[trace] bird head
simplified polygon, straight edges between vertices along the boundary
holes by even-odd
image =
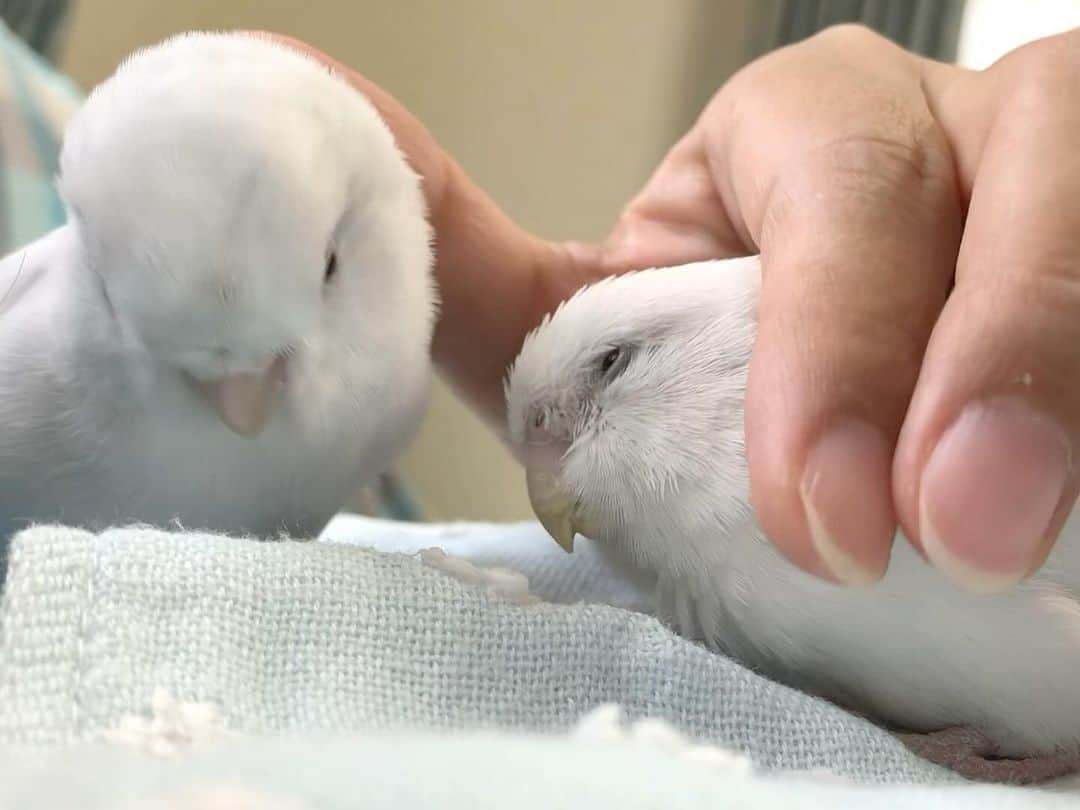
[[[429,226],[418,178],[407,166],[383,120],[360,93],[312,59],[265,37],[234,34],[189,34],[135,54],[93,92],[65,134],[59,185],[88,265],[124,334],[157,365],[178,372],[232,430],[244,435],[259,434],[285,390],[316,367],[348,397],[349,369],[359,355],[374,357],[397,340],[427,353],[434,314]]]
[[[693,507],[685,495],[712,491],[716,499],[744,497],[742,398],[755,327],[758,268],[756,257],[725,262],[711,262],[625,274],[586,287],[562,305],[528,336],[506,379],[509,435],[516,454],[524,463],[530,500],[538,519],[564,550],[571,551],[577,532],[597,541],[632,541],[630,528],[653,525],[666,515],[678,523],[678,511]]]

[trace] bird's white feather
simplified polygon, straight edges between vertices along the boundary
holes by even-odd
[[[524,443],[529,413],[548,413],[547,430],[570,446],[563,460],[562,479],[598,540],[611,553],[655,576],[658,604],[674,627],[779,679],[906,729],[924,731],[960,725],[981,730],[1008,755],[1080,749],[1080,527],[1072,517],[1050,559],[1033,578],[1005,593],[989,596],[964,593],[926,563],[899,537],[886,579],[868,590],[830,585],[794,568],[765,540],[752,515],[743,439],[743,398],[756,321],[760,269],[756,257],[647,271],[610,279],[581,291],[528,338],[507,379],[509,430],[516,443]],[[618,343],[639,346],[624,374],[602,385],[595,384],[595,358]]]
[[[435,313],[430,230],[420,185],[370,101],[322,65],[280,44],[248,34],[195,34],[178,37],[134,55],[92,93],[64,136],[59,183],[70,217],[67,225],[0,262],[0,323],[0,536],[31,522],[62,521],[92,527],[134,522],[183,525],[241,534],[316,533],[362,482],[379,474],[417,425],[426,405],[430,380],[429,348]],[[260,359],[278,352],[289,357],[281,407],[260,435],[249,439],[230,432],[184,379],[247,371]],[[336,257],[336,273],[324,283],[330,253]]]

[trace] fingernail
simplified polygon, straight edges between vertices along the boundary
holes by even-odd
[[[887,569],[896,523],[891,500],[890,479],[892,447],[880,430],[862,421],[846,419],[829,430],[809,454],[800,490],[814,548],[825,565],[840,582],[850,585],[870,585],[881,579]]]
[[[1056,508],[1063,495],[1070,464],[1068,439],[1058,425],[1015,399],[970,404],[939,441],[923,471],[919,501],[921,542],[931,562],[960,584],[976,592],[994,593],[1015,584],[1027,574],[1045,539]]]

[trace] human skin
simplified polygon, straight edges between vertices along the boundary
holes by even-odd
[[[852,585],[872,583],[885,572],[897,524],[920,552],[963,586],[987,592],[1013,584],[1043,563],[1080,490],[1072,459],[1080,431],[1080,154],[1074,143],[1080,116],[1080,30],[1039,40],[978,73],[918,57],[859,26],[840,26],[754,61],[720,88],[689,132],[674,146],[602,244],[549,242],[529,234],[510,221],[403,106],[363,76],[298,41],[280,38],[334,68],[373,100],[423,181],[436,234],[437,270],[443,302],[432,351],[440,370],[457,392],[501,432],[503,374],[530,328],[581,285],[626,270],[761,253],[763,289],[747,394],[746,438],[754,507],[766,535],[796,565],[827,579]]]

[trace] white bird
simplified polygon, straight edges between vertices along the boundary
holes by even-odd
[[[378,475],[413,432],[426,408],[431,377],[429,348],[436,308],[430,231],[419,179],[406,163],[386,125],[366,98],[314,60],[263,37],[193,33],[136,54],[90,96],[64,135],[59,186],[68,211],[68,224],[0,261],[0,539],[30,523],[56,522],[93,528],[136,522],[257,535],[314,536],[362,483]]]
[[[748,364],[755,335],[761,264],[755,257],[643,271],[605,280],[577,293],[528,336],[506,379],[509,431],[514,449],[526,464],[529,492],[535,513],[555,539],[569,551],[576,531],[590,538],[655,589],[658,612],[677,630],[792,686],[825,697],[899,730],[932,734],[906,737],[915,750],[971,776],[1004,781],[1036,781],[1074,770],[1080,751],[1080,545],[1076,518],[1071,519],[1049,560],[1031,579],[995,596],[960,591],[899,537],[885,579],[871,588],[843,588],[803,573],[779,554],[763,535],[751,511],[743,432],[743,402]]]

